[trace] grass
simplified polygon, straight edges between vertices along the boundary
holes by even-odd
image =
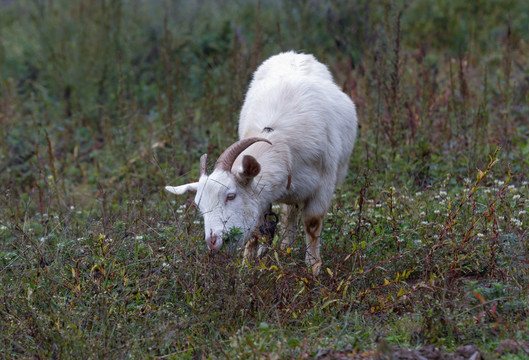
[[[398,1],[268,2],[134,2],[93,1],[0,2],[0,356],[4,358],[311,358],[322,349],[349,349],[360,354],[373,350],[383,356],[385,344],[412,348],[431,343],[450,351],[463,344],[477,344],[489,359],[501,357],[493,351],[501,340],[528,341],[529,205],[528,6],[522,1],[499,2],[483,0],[465,6],[451,1],[416,0],[405,4]],[[328,64],[341,87],[357,104],[360,128],[347,179],[336,194],[322,233],[323,274],[315,278],[305,266],[302,233],[291,252],[279,250],[275,240],[261,262],[242,266],[241,255],[226,251],[212,258],[207,254],[200,217],[188,199],[174,197],[162,190],[165,184],[175,185],[198,178],[200,154],[208,152],[212,160],[236,138],[237,118],[252,71],[267,57],[287,48],[310,52]]]

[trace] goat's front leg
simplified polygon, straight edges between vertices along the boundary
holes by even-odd
[[[322,226],[323,220],[324,215],[313,216],[309,216],[305,214],[304,217],[304,227],[306,235],[306,262],[311,268],[315,277],[319,274],[322,263],[320,255],[320,235],[322,230]]]
[[[244,260],[249,262],[254,261],[257,257],[257,252],[259,244],[259,239],[257,234],[253,234],[250,238],[246,243],[244,253]]]
[[[281,236],[282,234],[281,249],[285,250],[290,247],[291,247],[296,235],[298,227],[298,217],[300,210],[298,205],[293,205],[281,204]]]

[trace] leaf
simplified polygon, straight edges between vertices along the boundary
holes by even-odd
[[[336,301],[340,301],[337,299],[331,299],[333,300],[329,300],[322,305],[321,309],[324,309],[333,303],[338,302]]]
[[[483,306],[486,302],[485,298],[480,294],[474,291],[473,294],[478,300]]]

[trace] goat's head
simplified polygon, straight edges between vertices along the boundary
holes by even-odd
[[[258,224],[260,216],[263,210],[256,185],[253,180],[260,172],[261,166],[253,156],[247,155],[243,157],[241,167],[232,171],[232,167],[237,157],[247,148],[254,143],[260,141],[270,142],[266,139],[254,137],[240,140],[227,148],[219,158],[212,173],[208,175],[206,169],[207,154],[203,155],[200,160],[200,181],[175,187],[167,186],[165,189],[175,194],[183,194],[187,192],[196,192],[195,202],[204,218],[205,234],[206,243],[210,251],[215,252],[221,248],[228,235],[239,235],[241,242],[248,239]]]

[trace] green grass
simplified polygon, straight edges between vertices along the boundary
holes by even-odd
[[[463,344],[476,344],[492,360],[496,345],[504,339],[528,341],[529,217],[529,127],[528,6],[525,1],[481,1],[462,6],[452,1],[415,0],[406,5],[398,1],[266,2],[154,2],[138,1],[29,1],[0,3],[0,358],[311,358],[321,349],[352,349],[362,354],[386,343],[412,348],[431,343],[450,351]],[[273,244],[260,263],[242,265],[242,255],[226,251],[212,258],[207,254],[201,219],[188,198],[172,196],[162,188],[198,178],[200,155],[208,151],[212,160],[236,139],[237,117],[253,70],[265,58],[288,48],[312,53],[328,64],[338,83],[357,105],[360,128],[347,179],[337,191],[322,234],[323,273],[315,279],[305,265],[302,232],[292,251],[281,251]]]

